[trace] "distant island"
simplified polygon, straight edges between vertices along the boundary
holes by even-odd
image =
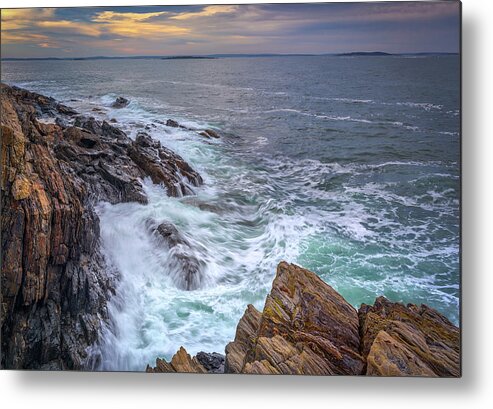
[[[13,57],[1,58],[1,61],[74,61],[97,60],[111,60],[132,59],[130,60],[145,59],[176,60],[205,59],[232,58],[250,58],[273,57],[336,57],[359,56],[440,56],[459,55],[458,53],[448,52],[428,52],[406,53],[390,53],[378,51],[373,52],[369,52],[355,51],[357,52],[336,53],[314,54],[221,54],[199,55],[194,56],[188,55],[164,56],[162,55],[158,56],[154,55],[146,56],[99,56],[77,57],[31,57],[21,58]]]
[[[172,60],[191,59],[215,59],[218,57],[212,56],[170,56],[168,57],[163,57],[160,59],[167,60]]]
[[[352,52],[335,54],[338,56],[389,56],[396,55],[390,53],[382,52],[376,51],[378,52]]]

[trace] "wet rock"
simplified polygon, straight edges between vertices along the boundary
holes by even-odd
[[[102,124],[93,117],[77,116],[74,121],[74,126],[77,127],[81,128],[90,132],[97,135],[102,135]]]
[[[459,329],[436,311],[424,305],[418,306],[393,303],[382,297],[377,298],[373,306],[362,305],[358,313],[337,293],[314,274],[297,266],[283,262],[278,267],[277,274],[261,314],[250,304],[238,324],[234,341],[226,346],[225,373],[329,375],[334,374],[380,376],[430,376],[455,377],[460,376],[460,348]]]
[[[163,222],[156,227],[152,228],[153,232],[155,233],[167,243],[169,247],[174,247],[180,244],[184,245],[188,245],[187,240],[179,233],[177,228],[172,224],[168,222]],[[153,224],[153,221],[148,221],[148,224]]]
[[[51,107],[58,105],[53,100],[2,85],[1,115],[2,137],[2,307],[2,368],[80,369],[87,356],[86,347],[96,341],[99,327],[105,318],[106,293],[111,286],[112,277],[107,274],[105,263],[99,251],[99,222],[87,201],[87,191],[84,181],[68,166],[55,158],[53,147],[63,136],[59,125],[39,123],[35,117],[43,110],[38,104]]]
[[[174,355],[169,363],[162,359],[158,358],[156,361],[156,367],[153,368],[148,365],[145,372],[152,373],[172,373],[176,372],[181,373],[207,373],[207,371],[195,357],[192,358],[186,351],[183,347],[180,347],[179,351]]]
[[[207,129],[205,130],[200,132],[199,135],[203,136],[210,139],[211,138],[219,139],[219,136],[216,131],[215,131],[211,129]]]
[[[193,193],[191,186],[200,186],[203,182],[201,176],[185,161],[179,155],[164,147],[157,141],[153,141],[151,137],[143,132],[139,132],[135,141],[127,150],[129,156],[155,184],[163,184],[167,189],[169,196],[182,196]]]
[[[88,348],[97,341],[101,325],[107,318],[106,302],[110,294],[114,292],[114,272],[107,266],[101,253],[99,223],[93,204],[101,200],[116,203],[128,201],[147,203],[147,198],[142,188],[141,179],[151,175],[147,172],[153,167],[167,177],[158,180],[168,187],[171,193],[184,194],[191,188],[183,181],[190,177],[190,183],[201,184],[201,178],[182,158],[150,141],[146,147],[109,123],[78,115],[69,108],[57,103],[54,99],[2,84],[1,112],[0,123],[2,135],[1,155],[2,265],[1,364],[3,368],[62,369],[80,369],[85,367],[88,358]],[[148,163],[139,164],[129,156],[130,151],[146,157]],[[56,123],[44,123],[41,118],[54,117]]]
[[[196,356],[197,361],[205,368],[208,373],[224,373],[224,368],[225,356],[218,353],[212,352],[214,353],[199,352]]]
[[[452,377],[460,376],[460,336],[459,329],[438,312],[425,305],[418,306],[411,304],[405,306],[399,303],[392,303],[384,297],[378,297],[373,306],[363,305],[359,308],[360,330],[362,341],[362,351],[367,360],[366,375],[397,376],[429,376]]]
[[[115,101],[113,102],[112,107],[115,108],[122,108],[128,106],[130,102],[128,99],[121,97],[117,97]]]
[[[205,267],[205,262],[196,257],[194,251],[189,242],[178,230],[173,224],[166,222],[158,224],[151,219],[147,221],[147,226],[159,240],[158,242],[165,245],[169,251],[169,258],[168,263],[165,269],[171,276],[175,285],[179,288],[189,291],[200,288],[203,280],[203,271]]]
[[[166,126],[171,127],[172,127],[176,128],[181,127],[179,123],[171,119],[168,119],[166,122]]]

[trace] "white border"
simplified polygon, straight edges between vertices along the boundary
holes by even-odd
[[[490,302],[493,285],[492,253],[493,209],[492,177],[493,173],[493,133],[491,128],[493,100],[492,74],[493,70],[493,25],[491,21],[493,2],[482,0],[464,0],[463,7],[463,333],[463,379],[396,379],[321,377],[208,376],[178,375],[151,376],[132,373],[86,373],[1,371],[0,376],[0,405],[5,408],[76,408],[91,409],[101,407],[111,409],[159,407],[178,408],[282,408],[296,407],[300,409],[325,408],[389,408],[393,409],[418,408],[478,408],[493,407],[492,355],[493,327]],[[90,6],[196,4],[205,3],[199,0],[174,0],[170,1],[142,0],[0,0],[0,7],[31,7]],[[226,1],[216,0],[209,3],[253,3],[257,1]],[[268,2],[292,2],[272,0]]]

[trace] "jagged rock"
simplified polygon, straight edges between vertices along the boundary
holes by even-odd
[[[206,130],[200,132],[199,135],[203,136],[207,138],[219,138],[219,135],[214,130],[210,129],[206,129]]]
[[[227,373],[241,373],[247,361],[251,356],[253,352],[262,315],[253,305],[249,304],[244,314],[239,322],[236,330],[235,341],[230,343],[226,346],[225,371]]]
[[[212,353],[199,352],[196,356],[197,361],[205,368],[208,373],[224,373],[224,368],[225,356],[214,352]]]
[[[207,371],[199,362],[196,357],[191,358],[190,356],[183,347],[180,347],[179,351],[173,356],[170,363],[168,363],[164,360],[157,358],[156,363],[156,367],[153,368],[148,365],[145,372],[154,373],[171,373],[175,372],[182,373],[207,373]]]
[[[460,336],[458,328],[436,311],[424,305],[418,306],[393,303],[382,297],[377,298],[373,306],[362,305],[358,312],[335,291],[313,273],[292,264],[281,262],[262,313],[249,304],[238,324],[234,341],[227,345],[224,366],[224,373],[322,375],[416,376],[434,377],[438,376],[455,377],[460,376]],[[209,372],[222,373],[222,355],[199,353],[193,359],[181,348],[171,363],[158,359],[155,368],[147,368],[147,372],[174,372],[177,366],[173,362],[182,362],[187,371],[200,372],[204,369]],[[176,234],[172,228],[166,227],[166,234]],[[196,362],[200,363],[202,368],[194,367]]]
[[[238,327],[235,341],[226,347],[226,371],[240,373],[332,375],[330,374],[357,375],[362,373],[364,366],[364,360],[359,353],[360,342],[358,331],[358,318],[356,310],[334,290],[313,273],[292,264],[281,262],[278,267],[276,277],[260,318],[252,306],[248,308]]]
[[[144,203],[148,200],[141,186],[141,179],[150,175],[151,165],[164,176],[157,181],[167,186],[170,193],[184,194],[190,191],[189,184],[182,182],[188,178],[195,186],[202,182],[201,178],[182,158],[163,148],[144,147],[133,141],[123,132],[108,123],[77,115],[75,111],[58,103],[53,99],[1,84],[1,113],[0,124],[2,133],[1,160],[2,249],[1,364],[3,368],[61,369],[81,369],[85,365],[88,347],[96,342],[101,325],[107,318],[106,301],[114,289],[114,276],[104,260],[99,247],[99,220],[93,208],[95,202],[103,200],[113,203],[132,201]],[[144,165],[138,163],[129,156],[130,149],[150,161]],[[41,121],[47,116],[55,118],[55,124]]]
[[[164,147],[157,141],[153,141],[148,134],[140,131],[135,141],[127,150],[129,156],[151,179],[156,184],[160,183],[166,185],[169,196],[182,196],[193,193],[189,185],[198,186],[203,183],[201,176],[188,165],[181,157],[170,150]]]
[[[128,106],[129,102],[131,102],[127,99],[122,97],[117,97],[115,101],[113,102],[112,107],[115,108],[122,108]]]
[[[99,223],[94,214],[85,209],[87,190],[83,181],[72,170],[56,159],[52,148],[62,135],[59,125],[39,123],[35,118],[48,109],[58,112],[59,107],[54,100],[2,85],[1,111],[2,143],[2,368],[76,369],[81,367],[86,356],[86,347],[96,340],[99,327],[106,315],[105,303],[107,291],[111,288],[111,277],[106,274],[106,267],[98,247]],[[61,109],[71,115],[71,110]]]
[[[308,374],[315,375],[330,374],[394,376],[438,376],[455,377],[460,376],[460,330],[436,311],[424,305],[418,306],[393,303],[382,297],[377,298],[373,306],[362,305],[358,313],[337,293],[314,274],[294,265],[281,262],[262,314],[250,305],[239,322],[234,341],[226,346],[225,373],[284,374]]]
[[[404,305],[397,303],[393,303],[383,297],[378,297],[373,306],[363,305],[359,308],[360,330],[362,338],[362,354],[367,357],[367,375],[395,376],[430,376],[453,377],[460,376],[460,336],[459,329],[438,312],[424,305],[418,306],[412,304]]]

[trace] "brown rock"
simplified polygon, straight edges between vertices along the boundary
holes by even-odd
[[[406,375],[452,377],[460,376],[460,330],[438,312],[425,305],[418,306],[411,304],[405,306],[399,303],[393,303],[383,297],[378,297],[373,306],[362,305],[359,311],[360,329],[362,340],[362,353],[368,360],[367,375],[374,375],[392,376],[397,374]]]
[[[379,332],[372,345],[367,360],[367,368],[366,375],[375,376],[373,375],[384,376],[437,376],[405,343],[400,342],[383,330]]]
[[[207,371],[198,361],[195,356],[192,358],[186,351],[182,346],[178,351],[172,358],[170,363],[168,363],[164,360],[158,358],[156,361],[156,367],[153,368],[147,365],[146,372],[157,373],[171,373],[175,372],[182,373],[207,373]]]
[[[235,340],[226,346],[225,373],[241,373],[247,361],[247,357],[253,355],[253,352],[262,314],[252,305],[248,305],[244,314],[237,325]]]
[[[1,152],[2,264],[1,368],[64,369],[88,368],[88,348],[97,341],[100,328],[107,317],[106,301],[113,290],[115,277],[112,269],[108,268],[101,253],[99,235],[99,220],[91,203],[102,200],[114,203],[133,201],[146,203],[147,199],[140,181],[152,172],[163,175],[157,182],[167,185],[171,194],[182,195],[190,192],[190,186],[182,181],[188,177],[191,186],[201,184],[201,178],[182,158],[163,148],[143,147],[129,138],[125,133],[106,122],[76,115],[75,111],[44,96],[1,84],[1,113],[0,122],[2,137]],[[131,149],[147,159],[148,163],[137,163],[128,155]],[[55,118],[55,123],[45,124],[39,118]]]
[[[314,375],[342,374],[351,375],[361,374],[364,366],[364,360],[359,354],[358,316],[355,309],[336,292],[313,273],[295,265],[282,262],[278,267],[271,291],[267,298],[258,326],[255,331],[256,322],[249,317],[256,313],[248,312],[244,315],[241,332],[239,324],[235,341],[226,347],[226,372],[256,373],[307,374]]]
[[[31,193],[31,184],[29,180],[24,176],[17,176],[12,186],[12,193],[14,200],[22,200],[28,197]]]

